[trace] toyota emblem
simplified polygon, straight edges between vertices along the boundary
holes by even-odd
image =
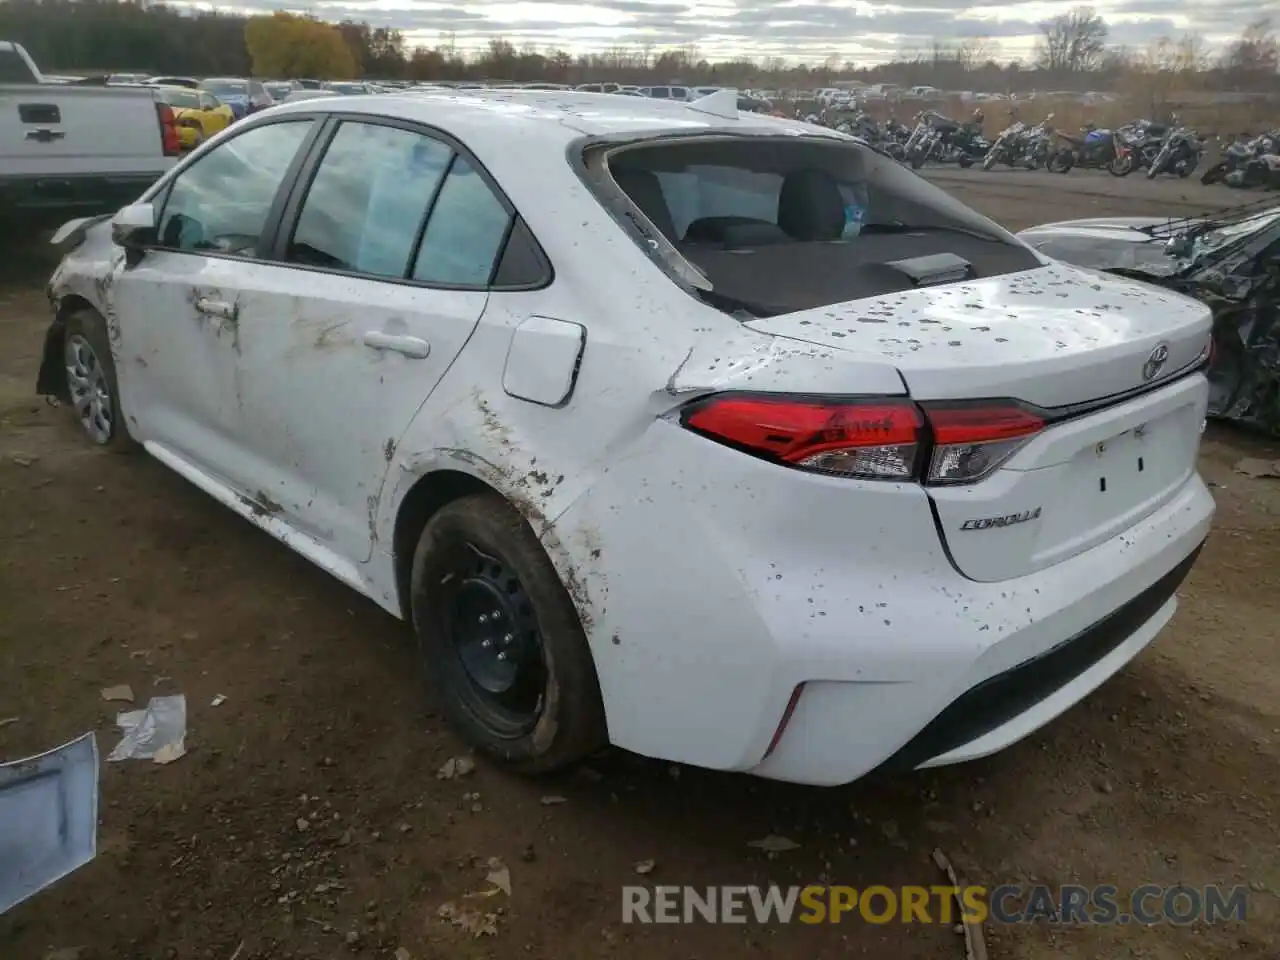
[[[1144,364],[1142,370],[1143,381],[1150,381],[1157,377],[1163,369],[1169,358],[1169,346],[1165,343],[1159,343],[1151,352]]]

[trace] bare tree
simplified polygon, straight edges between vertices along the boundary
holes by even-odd
[[[963,41],[957,49],[956,56],[965,70],[975,70],[996,59],[999,54],[999,44],[986,37],[972,37]]]
[[[1270,18],[1263,18],[1246,26],[1239,39],[1229,47],[1223,61],[1223,67],[1230,73],[1245,77],[1267,75],[1274,75],[1280,67],[1280,47]]]
[[[1107,23],[1092,7],[1081,6],[1040,24],[1042,36],[1037,49],[1037,63],[1043,69],[1062,72],[1084,72],[1094,69],[1104,54],[1109,31]]]

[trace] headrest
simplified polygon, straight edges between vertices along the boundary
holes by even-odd
[[[837,183],[831,175],[822,170],[807,169],[793,172],[785,178],[780,191],[777,221],[779,226],[794,239],[805,241],[824,241],[840,239],[845,225],[844,202]]]

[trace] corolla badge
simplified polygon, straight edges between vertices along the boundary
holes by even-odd
[[[1167,363],[1169,356],[1169,346],[1163,342],[1156,345],[1149,355],[1142,368],[1143,381],[1150,381],[1157,377]]]
[[[1002,528],[1027,522],[1040,518],[1043,509],[1038,506],[1034,508],[1009,515],[970,519],[963,522],[960,529],[964,531],[985,530],[996,528]]]

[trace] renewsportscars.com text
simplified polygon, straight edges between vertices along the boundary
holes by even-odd
[[[1123,895],[1115,885],[1053,887],[1008,885],[991,888],[976,886],[872,886],[861,888],[846,886],[767,887],[749,886],[693,887],[669,886],[627,886],[622,888],[622,918],[624,923],[756,923],[761,924],[865,922],[870,923],[980,923],[1017,924],[1038,921],[1066,924],[1188,924],[1202,922],[1245,921],[1247,912],[1247,887],[1160,886],[1148,883]]]

